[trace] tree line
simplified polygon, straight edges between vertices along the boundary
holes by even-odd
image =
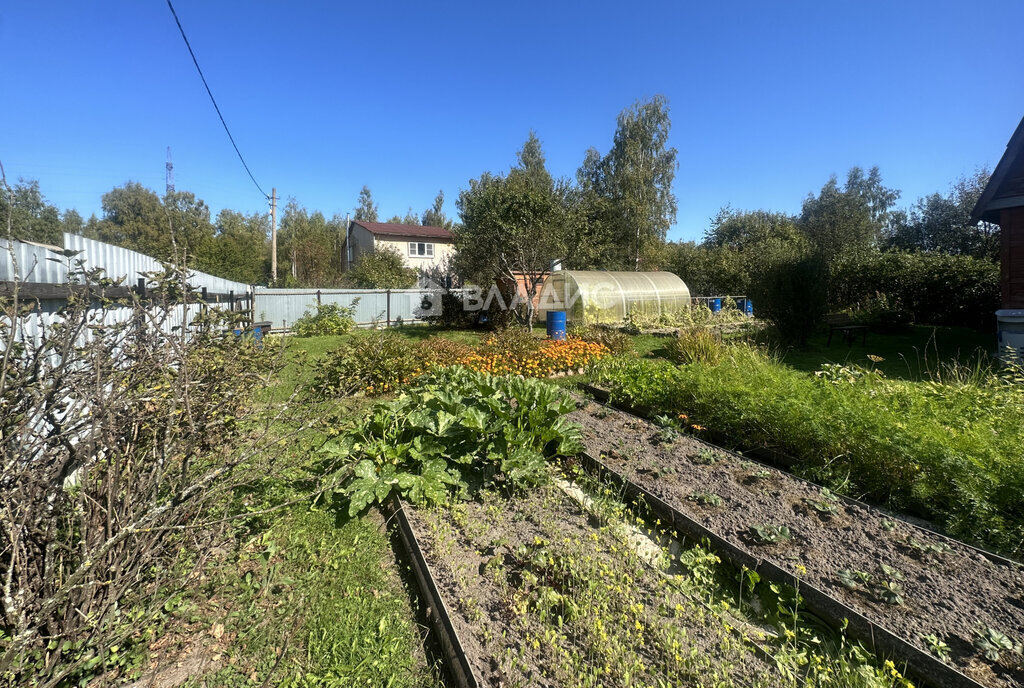
[[[673,187],[679,152],[669,144],[671,121],[667,99],[659,95],[623,109],[607,151],[588,148],[574,177],[556,178],[549,172],[540,138],[531,131],[507,173],[485,172],[470,181],[457,198],[458,221],[445,217],[443,191],[429,208],[387,218],[387,222],[444,226],[454,231],[456,253],[448,270],[464,283],[509,285],[525,274],[527,293],[533,296],[556,260],[571,269],[669,270],[681,276],[695,294],[756,294],[767,307],[793,283],[807,312],[847,308],[923,311],[907,294],[924,292],[946,279],[974,296],[973,306],[960,305],[958,315],[929,313],[929,318],[953,322],[968,310],[988,311],[994,289],[999,241],[998,226],[970,221],[970,211],[989,178],[986,169],[955,181],[947,192],[927,195],[907,208],[897,208],[900,191],[885,184],[878,169],[851,168],[842,182],[834,176],[805,198],[799,213],[723,208],[709,222],[702,241],[667,241],[667,232],[675,221],[678,204]],[[38,182],[21,180],[13,189],[12,218],[15,238],[60,245],[62,231],[75,232],[163,259],[186,258],[192,267],[253,285],[270,283],[269,214],[224,210],[212,219],[209,207],[191,192],[173,192],[162,196],[133,181],[102,195],[102,215],[84,220],[75,210],[60,211],[43,197]],[[345,217],[307,210],[292,198],[282,209],[278,238],[278,286],[411,286],[416,277],[397,253],[374,255],[344,274]],[[352,212],[355,220],[380,221],[381,215],[368,187],[363,187]],[[865,284],[863,274],[875,274],[879,284]],[[0,198],[0,213],[6,214],[7,197]]]
[[[0,218],[11,216],[14,239],[61,246],[63,232],[78,234],[140,252],[162,260],[187,262],[190,267],[229,279],[252,284],[269,284],[271,280],[270,213],[244,213],[224,208],[214,218],[205,202],[190,191],[176,191],[162,195],[132,180],[101,196],[101,215],[84,219],[75,209],[60,210],[43,196],[38,181],[21,179],[10,188],[10,194],[0,193]],[[347,230],[346,217],[336,214],[329,218],[319,211],[309,211],[293,198],[278,212],[278,285],[283,286],[337,286],[345,283],[343,253]],[[410,209],[404,216],[393,216],[388,222],[452,227],[452,223],[443,212],[444,193],[440,191],[432,206],[419,215]],[[353,216],[356,220],[377,221],[378,208],[368,187],[362,187]],[[364,266],[372,279],[381,273]],[[401,279],[406,283],[410,275],[402,273]]]

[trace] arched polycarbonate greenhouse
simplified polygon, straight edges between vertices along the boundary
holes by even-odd
[[[554,271],[547,277],[541,291],[538,306],[541,315],[549,311],[565,311],[570,322],[619,322],[629,313],[655,317],[689,308],[691,303],[689,288],[676,274],[665,272],[591,271]]]

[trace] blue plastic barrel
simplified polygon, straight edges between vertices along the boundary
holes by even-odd
[[[712,298],[709,303],[711,311],[714,313],[720,312],[722,307],[722,298]]]
[[[566,337],[566,312],[562,311],[547,311],[547,334],[550,339],[557,340],[564,340]]]
[[[737,300],[737,306],[740,311],[745,314],[749,316],[753,316],[753,308],[752,301],[748,298],[742,298]]]

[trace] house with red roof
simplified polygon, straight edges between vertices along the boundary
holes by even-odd
[[[357,220],[350,222],[345,250],[346,269],[355,263],[361,256],[378,251],[383,247],[392,248],[402,255],[407,266],[418,270],[422,274],[440,274],[446,270],[448,260],[454,252],[454,239],[452,233],[444,227],[371,222]]]

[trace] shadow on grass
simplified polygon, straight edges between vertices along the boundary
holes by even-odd
[[[996,339],[993,334],[962,328],[915,326],[904,332],[887,334],[870,332],[865,345],[860,339],[849,343],[837,334],[829,346],[827,333],[820,333],[810,338],[805,349],[786,349],[781,357],[784,363],[800,371],[811,373],[820,369],[824,363],[854,364],[880,370],[888,377],[917,381],[925,379],[942,379],[948,375],[950,365],[974,370],[992,365]],[[869,356],[882,357],[883,361],[873,361]]]

